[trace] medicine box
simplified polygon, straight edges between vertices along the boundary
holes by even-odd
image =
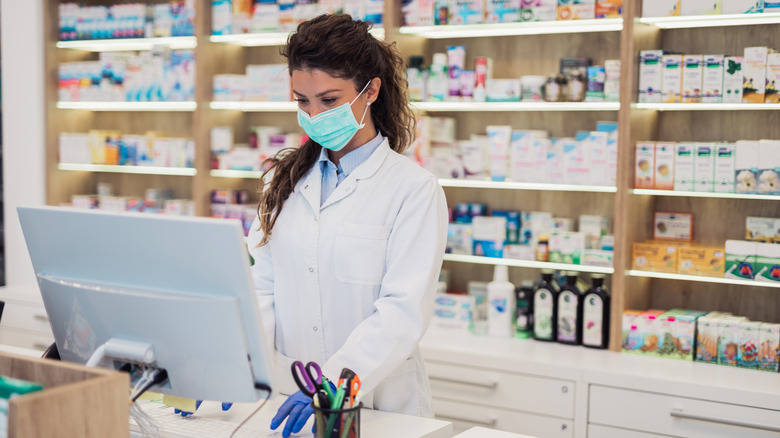
[[[503,247],[506,234],[507,221],[506,217],[496,216],[478,216],[473,218],[472,223],[473,255],[488,257],[497,257],[499,258],[503,256]]]
[[[676,16],[680,16],[680,6],[681,0],[649,0],[642,2],[642,17],[655,17]]]
[[[511,136],[510,153],[510,169],[509,176],[512,181],[523,182],[535,182],[532,175],[536,167],[536,161],[533,153],[535,136],[533,131],[513,131]]]
[[[764,8],[763,12],[768,13],[776,13],[780,12],[780,1],[774,0],[764,0]]]
[[[694,311],[682,311],[675,316],[675,322],[673,335],[677,346],[677,359],[690,361],[694,359],[695,345],[696,323],[699,318],[705,314],[704,312]]]
[[[694,191],[699,192],[712,192],[714,188],[715,156],[714,151],[714,144],[708,143],[701,143],[696,145],[694,160],[694,179],[695,177]]]
[[[761,331],[760,332],[761,323],[752,321],[742,321],[739,326],[739,338],[737,363],[739,367],[757,369],[758,367],[758,351],[760,343],[760,339]]]
[[[541,21],[552,21],[556,20],[558,0],[521,0],[520,21],[530,22]]]
[[[702,103],[722,103],[723,99],[724,69],[724,55],[703,55],[703,67],[702,82],[703,86],[702,99]]]
[[[676,318],[678,311],[668,311],[656,317],[654,322],[655,330],[655,334],[658,346],[657,350],[652,354],[662,357],[675,358],[677,351],[677,343],[675,342],[674,333]]]
[[[780,218],[751,217],[747,217],[746,222],[746,238],[747,240],[771,243],[775,243],[780,242]]]
[[[568,20],[591,19],[595,19],[595,6],[596,0],[558,0],[557,15],[557,20]]]
[[[620,18],[622,13],[623,0],[596,0],[595,11],[595,18],[599,19],[604,18]]]
[[[715,144],[714,153],[715,157],[714,174],[714,192],[723,193],[734,193],[735,189],[735,176],[736,167],[735,144],[729,143],[721,143]]]
[[[451,254],[462,255],[473,255],[472,224],[462,224],[450,223],[448,226],[447,247],[446,252]]]
[[[479,24],[483,22],[484,12],[484,4],[482,0],[450,0],[449,5],[449,24],[454,24],[458,25],[463,24]]]
[[[535,248],[528,245],[522,245],[513,244],[509,245],[504,245],[504,258],[508,259],[527,260],[536,260],[536,253]]]
[[[469,295],[447,294],[437,294],[435,298],[432,326],[443,329],[469,330],[473,323],[473,314],[475,313],[476,301],[475,296]]]
[[[587,142],[579,141],[572,139],[567,139],[562,142],[563,150],[563,160],[564,174],[562,183],[572,185],[588,185],[590,182],[590,163],[588,154],[586,154],[586,146]]]
[[[606,217],[594,215],[580,215],[579,220],[579,231],[584,234],[586,249],[601,249],[599,245],[601,236],[609,234],[609,219]]]
[[[767,55],[767,73],[765,95],[765,103],[780,103],[780,90],[778,89],[780,86],[780,53],[772,53]]]
[[[582,232],[559,231],[552,231],[549,236],[549,261],[554,263],[581,264],[582,255],[585,249],[585,236]]]
[[[548,147],[547,152],[547,171],[548,183],[553,184],[563,184],[565,176],[564,159],[564,143],[572,139],[560,138],[557,139],[552,139],[551,143]]]
[[[673,190],[675,179],[674,173],[675,151],[675,143],[655,143],[655,157],[654,188],[660,190]]]
[[[729,317],[721,319],[718,323],[718,365],[737,366],[738,362],[739,346],[741,330],[741,325],[745,318]]]
[[[590,266],[609,267],[613,266],[614,251],[597,249],[585,249],[580,264]]]
[[[624,310],[622,317],[622,323],[621,348],[623,352],[638,352],[644,342],[643,335],[639,330],[639,321],[641,317],[641,312],[634,310]]]
[[[681,0],[681,11],[680,15],[686,16],[697,15],[716,15],[721,13],[721,0]]]
[[[486,23],[508,23],[520,21],[520,6],[521,0],[486,0],[485,5],[485,9]]]
[[[662,242],[645,242],[643,243],[633,243],[632,264],[634,269],[647,271],[677,273],[678,245]]]
[[[722,247],[706,247],[691,246],[687,247],[680,247],[678,251],[678,274],[715,277],[723,277],[725,265],[725,249]]]
[[[695,144],[691,143],[676,143],[675,148],[674,173],[674,191],[693,191],[695,180],[694,176],[695,172]]]
[[[727,240],[725,244],[726,258],[725,272],[724,277],[729,278],[746,279],[750,280],[754,279],[756,272],[756,264],[757,242],[734,240]]]
[[[702,95],[703,73],[703,55],[683,55],[682,103],[697,103],[701,102]]]
[[[763,282],[780,282],[780,245],[773,243],[756,242],[756,262],[755,267],[756,271],[755,280]]]
[[[654,189],[655,150],[655,144],[651,142],[637,142],[636,146],[635,161],[635,179],[634,188]]]
[[[761,194],[780,195],[780,140],[760,140],[759,145],[758,156],[759,168],[757,181],[758,185],[757,192]]]
[[[548,212],[521,212],[521,221],[520,244],[524,245],[528,245],[535,248],[538,242],[539,236],[544,234],[548,234],[551,229],[552,215]]]
[[[681,103],[682,79],[682,55],[676,54],[663,55],[662,60],[663,67],[662,80],[662,103]]]
[[[489,102],[498,102],[519,101],[521,94],[521,83],[519,79],[491,79],[487,81],[486,100]]]
[[[758,368],[761,370],[776,372],[780,369],[780,324],[770,323],[762,323],[760,329],[760,342],[759,349]]]
[[[639,88],[638,95],[639,103],[662,103],[662,89],[663,67],[662,60],[663,50],[644,50],[640,51],[639,70]]]
[[[654,239],[661,240],[669,240],[689,242],[693,240],[693,215],[686,213],[654,212]]]
[[[698,318],[697,322],[696,343],[696,350],[695,359],[697,362],[712,363],[717,363],[718,354],[719,326],[719,320],[716,316],[712,316],[708,315]]]
[[[744,76],[743,89],[743,103],[764,103],[765,99],[767,67],[767,56],[771,51],[766,47],[748,47],[744,49],[744,59],[742,67]]]
[[[752,141],[741,140],[737,142],[735,152],[735,193],[746,194],[757,193],[758,181],[759,153],[759,141]]]
[[[724,58],[723,98],[723,103],[742,103],[743,87],[743,73],[742,71],[743,57],[738,57],[730,56]]]
[[[606,133],[593,131],[589,133],[587,142],[585,142],[587,150],[586,153],[589,157],[589,185],[603,186],[608,185],[608,137]]]
[[[724,14],[735,14],[758,13],[763,12],[764,6],[764,0],[722,0],[721,13]]]
[[[492,210],[492,216],[502,217],[506,218],[506,228],[505,245],[515,244],[519,244],[520,240],[521,216],[520,218],[521,213],[519,211],[503,210]]]

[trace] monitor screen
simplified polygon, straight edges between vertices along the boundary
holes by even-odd
[[[270,359],[255,297],[243,232],[239,221],[130,213],[114,213],[58,207],[18,208],[18,215],[61,359],[73,362],[119,368],[126,364],[150,364],[167,372],[168,380],[151,390],[186,398],[238,402],[252,402],[267,395],[258,385],[271,386]]]

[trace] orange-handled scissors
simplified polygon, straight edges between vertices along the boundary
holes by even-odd
[[[349,407],[351,408],[354,406],[355,400],[359,391],[361,387],[361,382],[360,378],[356,375],[352,376],[347,382],[348,386],[347,390],[349,395]]]

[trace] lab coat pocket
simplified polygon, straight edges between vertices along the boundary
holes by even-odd
[[[386,256],[388,241],[391,230],[390,226],[347,223],[342,223],[337,231],[334,253],[336,259],[335,276],[341,282],[364,285],[380,285],[385,272]]]

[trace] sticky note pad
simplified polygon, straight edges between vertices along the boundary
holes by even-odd
[[[185,398],[172,396],[168,395],[163,395],[163,404],[167,405],[173,408],[181,410],[187,412],[196,412],[196,400],[192,399]]]

